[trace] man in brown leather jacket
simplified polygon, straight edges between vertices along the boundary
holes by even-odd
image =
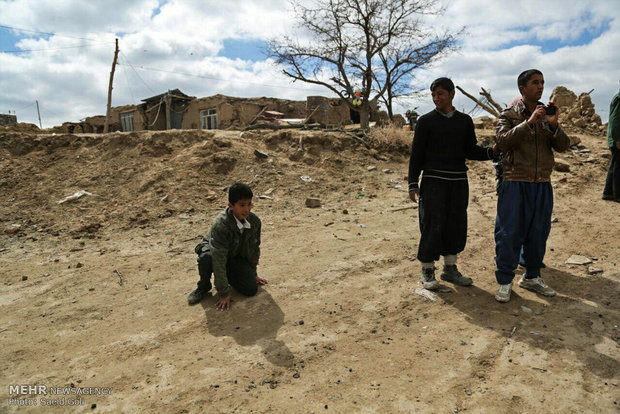
[[[496,254],[495,260],[497,265],[496,278],[500,286],[495,297],[499,302],[509,302],[514,274],[522,247],[526,270],[524,277],[518,283],[520,287],[531,290],[545,296],[554,296],[556,292],[542,281],[540,270],[543,266],[546,243],[551,227],[551,217],[553,206],[553,197],[550,177],[554,164],[553,150],[561,152],[567,150],[570,141],[558,123],[559,108],[551,102],[546,106],[539,101],[544,89],[544,76],[539,70],[531,69],[519,74],[518,85],[522,99],[502,112],[497,126],[496,143],[502,154],[503,181],[499,186],[496,223],[495,228]]]

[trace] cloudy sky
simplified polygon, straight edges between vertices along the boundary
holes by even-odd
[[[114,51],[114,39],[119,38],[120,56],[114,79],[113,106],[136,103],[144,98],[177,88],[189,95],[200,97],[221,94],[244,97],[265,96],[303,100],[307,95],[330,94],[318,86],[290,82],[265,55],[265,41],[291,31],[295,25],[287,0],[132,0],[93,0],[0,0],[0,114],[15,111],[20,122],[38,123],[35,101],[39,102],[43,128],[105,113],[109,75]],[[460,50],[416,75],[418,85],[426,88],[435,77],[448,76],[465,89],[475,94],[484,86],[499,103],[507,103],[517,94],[516,77],[522,70],[534,67],[544,72],[546,82],[545,101],[555,86],[564,85],[578,94],[591,90],[597,112],[606,122],[611,98],[620,89],[620,0],[454,0],[445,2],[445,15],[431,21],[438,27],[467,28],[460,41]],[[419,113],[432,109],[430,96],[396,108],[402,113],[410,106],[419,106]],[[474,104],[457,92],[455,104],[459,110],[472,111]]]

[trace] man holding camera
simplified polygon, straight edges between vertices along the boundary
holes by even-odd
[[[553,150],[560,152],[565,151],[569,146],[569,139],[558,123],[559,109],[552,101],[546,106],[539,101],[544,89],[544,80],[542,72],[534,68],[521,73],[518,78],[518,86],[522,99],[502,112],[497,125],[496,144],[502,154],[503,181],[499,187],[495,231],[496,253],[495,261],[497,266],[496,279],[500,286],[495,296],[498,302],[508,302],[512,291],[512,284],[522,246],[526,272],[517,285],[545,296],[554,296],[556,292],[543,282],[540,270],[543,266],[546,243],[551,227],[551,217],[553,206],[553,196],[550,177],[554,164]]]

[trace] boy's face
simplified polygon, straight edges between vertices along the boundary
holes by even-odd
[[[251,211],[252,207],[252,201],[251,197],[246,199],[242,199],[233,204],[229,203],[228,202],[228,206],[233,213],[236,218],[241,221],[245,220],[249,215]]]
[[[432,92],[432,98],[437,110],[441,112],[446,114],[452,111],[453,106],[452,102],[455,95],[455,90],[449,91],[439,86],[437,86]]]
[[[527,82],[526,86],[520,86],[519,89],[525,101],[535,102],[540,100],[542,96],[544,89],[544,77],[539,74],[533,74]]]

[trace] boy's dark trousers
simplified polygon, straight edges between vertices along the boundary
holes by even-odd
[[[467,230],[468,180],[446,180],[423,176],[420,189],[419,212],[419,222],[421,234],[417,257],[420,262],[429,263],[438,260],[440,255],[455,255],[464,250],[466,244]]]
[[[499,190],[495,228],[496,255],[495,259],[497,267],[495,274],[498,284],[507,284],[512,283],[514,272],[519,262],[521,252],[526,270],[525,278],[535,278],[540,276],[540,268],[544,267],[543,260],[546,249],[546,243],[551,227],[551,216],[553,208],[553,196],[551,184],[547,182],[534,183],[530,182],[517,182],[503,181]]]
[[[620,150],[614,147],[610,148],[611,152],[611,160],[609,169],[607,175],[605,186],[603,191],[603,195],[611,198],[616,201],[620,201]]]
[[[227,275],[229,284],[239,292],[246,296],[254,296],[257,292],[258,288],[258,284],[256,279],[257,275],[256,269],[244,258],[238,256],[227,260]],[[198,283],[198,289],[204,292],[211,290],[212,286],[210,279],[213,272],[212,257],[210,250],[200,254],[198,261],[198,265],[200,280]]]

